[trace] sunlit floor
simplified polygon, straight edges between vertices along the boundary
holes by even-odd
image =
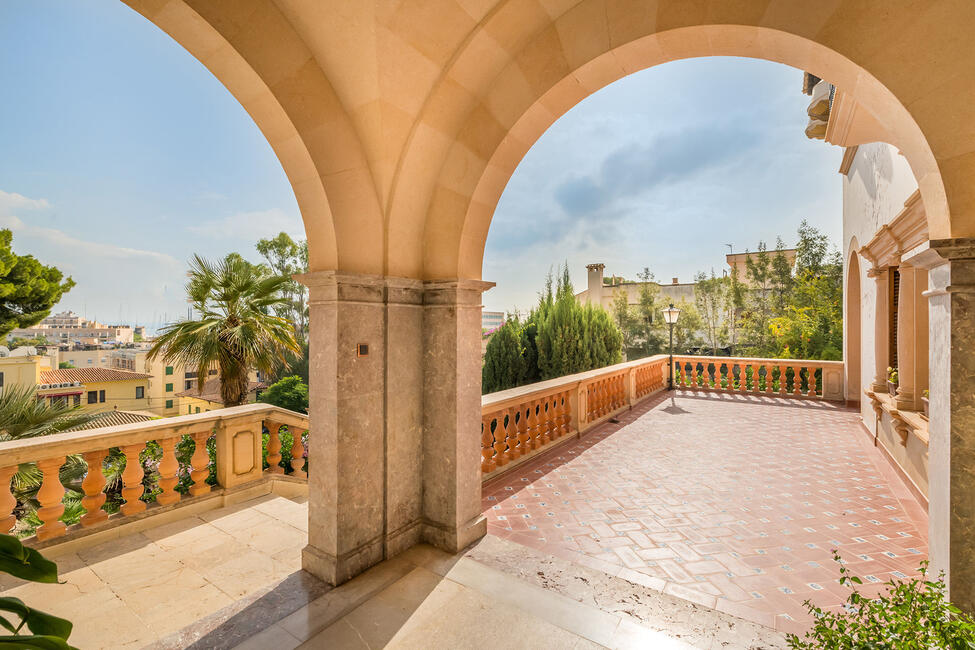
[[[832,549],[838,549],[850,569],[869,585],[914,574],[927,553],[927,514],[863,431],[856,411],[822,402],[680,391],[653,398],[582,438],[533,460],[485,486],[483,500],[491,534],[788,632],[805,628],[810,619],[802,603],[807,598],[824,607],[838,607],[850,592],[838,584],[838,567],[832,559]]]

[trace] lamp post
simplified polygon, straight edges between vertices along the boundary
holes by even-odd
[[[668,390],[673,390],[673,380],[674,376],[673,359],[673,328],[676,323],[680,313],[680,309],[674,307],[673,303],[670,303],[669,307],[663,310],[663,316],[665,321],[669,327],[670,345],[669,375],[668,382]]]

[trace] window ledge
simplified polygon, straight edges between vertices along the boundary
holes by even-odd
[[[892,396],[888,393],[879,393],[867,389],[864,393],[873,401],[874,410],[879,416],[882,411],[888,413],[892,420],[895,428],[901,439],[901,444],[906,447],[909,435],[913,435],[927,447],[929,443],[928,421],[921,412],[898,409]]]

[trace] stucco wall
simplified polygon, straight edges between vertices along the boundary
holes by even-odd
[[[880,142],[859,146],[849,171],[843,178],[843,264],[848,267],[851,242],[855,239],[858,245],[862,246],[871,240],[881,226],[891,221],[904,208],[904,202],[917,188],[917,183],[905,158],[892,146]],[[876,432],[875,416],[868,400],[863,399],[863,389],[871,383],[875,375],[874,337],[876,298],[875,279],[866,276],[871,264],[861,257],[860,262],[861,353],[860,358],[860,387],[855,394],[859,397],[864,423],[872,433]],[[844,323],[848,322],[846,311],[849,305],[844,303]],[[844,268],[844,284],[848,283],[847,272],[849,268]],[[847,338],[851,332],[845,332]]]

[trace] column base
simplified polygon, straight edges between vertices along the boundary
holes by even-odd
[[[378,539],[374,541],[339,556],[335,556],[309,544],[302,551],[302,569],[323,580],[333,586],[340,585],[383,560],[382,542]]]
[[[444,551],[451,553],[457,553],[487,534],[486,518],[480,513],[477,517],[458,527],[447,526],[429,521],[423,521],[422,539],[426,542]]]

